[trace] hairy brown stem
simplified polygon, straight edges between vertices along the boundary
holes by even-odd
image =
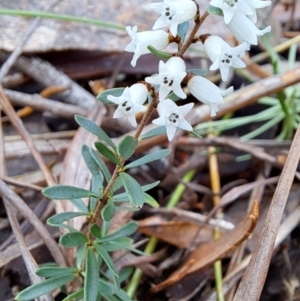
[[[89,225],[91,225],[96,222],[98,216],[100,216],[100,213],[103,208],[107,202],[109,194],[109,192],[116,180],[118,176],[121,169],[119,166],[116,166],[112,176],[105,189],[103,193],[103,195],[101,199],[99,199],[95,210],[92,216],[89,221]],[[151,115],[156,107],[158,102],[158,98],[156,94],[156,92],[152,100],[137,129],[136,133],[134,137],[138,139],[142,131],[148,122]],[[122,167],[125,162],[124,158],[120,160]],[[90,232],[88,234],[89,239],[92,240],[92,236]]]
[[[187,40],[181,48],[180,48],[178,53],[181,55],[182,55],[186,52],[189,47],[193,42],[194,37],[195,39],[195,35],[196,35],[198,30],[201,26],[209,14],[206,10],[205,12],[200,18],[200,15],[198,14],[195,20],[195,25]]]

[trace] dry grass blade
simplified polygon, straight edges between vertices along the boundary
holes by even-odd
[[[300,126],[298,126],[287,160],[281,175],[267,216],[266,221],[258,242],[251,258],[250,263],[242,279],[234,298],[234,301],[254,301],[259,300],[263,286],[264,285],[276,238],[290,189],[293,182],[296,170],[300,157]]]
[[[62,266],[66,266],[65,260],[57,244],[47,230],[44,225],[28,206],[20,197],[16,194],[0,179],[0,192],[3,196],[7,198],[9,202],[13,204],[28,221],[29,221],[39,234],[45,243],[50,252],[57,264]]]
[[[12,123],[25,141],[28,146],[30,149],[34,158],[38,164],[44,174],[47,181],[48,185],[54,185],[55,181],[51,173],[45,164],[43,159],[39,152],[38,151],[33,141],[27,131],[18,115],[16,113],[4,92],[2,86],[0,86],[0,102],[5,112],[10,119]]]
[[[69,118],[73,118],[75,114],[86,116],[87,114],[87,110],[81,107],[73,105],[61,103],[53,100],[47,99],[37,94],[31,95],[25,93],[13,91],[12,90],[4,89],[5,93],[10,100],[12,104],[16,105],[25,106],[30,106],[36,110],[43,111],[48,111],[58,116]]]
[[[258,204],[259,203],[255,202],[251,212],[247,215],[245,219],[240,222],[234,229],[230,231],[225,235],[216,240],[201,244],[198,248],[191,253],[179,269],[174,272],[168,279],[156,286],[151,289],[151,293],[155,293],[177,282],[186,276],[206,267],[214,262],[223,258],[227,253],[231,251],[236,247],[243,241],[249,237],[255,227],[258,216]]]

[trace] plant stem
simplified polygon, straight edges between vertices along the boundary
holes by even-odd
[[[91,225],[96,222],[98,216],[100,216],[101,211],[106,204],[108,199],[109,199],[109,193],[111,189],[118,177],[119,173],[119,172],[123,169],[118,166],[116,166],[112,176],[105,189],[102,197],[98,202],[94,212],[90,220],[89,221],[89,225]],[[136,138],[138,139],[142,131],[146,125],[157,104],[158,100],[158,96],[154,95],[152,100],[139,125],[136,132],[135,137]],[[120,161],[123,167],[125,160],[120,158]],[[88,235],[91,241],[92,237],[90,231]]]
[[[195,21],[195,25],[187,40],[181,48],[178,53],[181,55],[183,55],[187,50],[191,44],[196,35],[198,30],[201,26],[204,21],[209,14],[206,10],[205,12],[200,18],[200,15],[198,15]]]

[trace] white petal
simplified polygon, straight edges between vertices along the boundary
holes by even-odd
[[[260,36],[271,30],[271,27],[269,26],[263,30],[259,30],[251,20],[245,15],[239,14],[235,14],[231,21],[227,26],[228,28],[233,34],[240,42],[247,42],[254,45],[257,45],[257,36]]]
[[[148,95],[148,91],[144,84],[139,83],[135,83],[137,84],[133,84],[130,88],[129,87],[130,91],[131,100],[137,104],[141,105],[144,104],[147,99]]]
[[[193,129],[193,127],[183,118],[182,118],[179,123],[179,126],[178,127],[187,131],[192,131]]]
[[[177,127],[170,125],[166,125],[167,136],[169,141],[171,141],[173,139],[177,129]]]
[[[153,120],[152,123],[158,125],[164,126],[165,124],[165,118],[164,117],[160,117],[158,118]]]
[[[229,75],[230,69],[229,67],[224,66],[220,68],[220,70],[222,81],[227,81]]]
[[[174,94],[179,97],[183,99],[185,99],[187,97],[180,85],[181,84],[176,84],[178,85],[174,85],[173,90]]]
[[[193,107],[194,105],[194,103],[190,103],[182,106],[180,106],[180,112],[182,116],[184,116],[188,114]]]
[[[134,115],[127,115],[128,120],[133,127],[137,127],[137,124],[136,119]]]

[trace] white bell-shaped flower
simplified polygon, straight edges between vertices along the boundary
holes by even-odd
[[[212,35],[205,39],[204,46],[205,52],[213,63],[210,68],[210,70],[215,70],[220,69],[221,77],[223,81],[227,80],[231,67],[238,68],[242,68],[246,66],[244,62],[239,57],[243,57],[248,46],[249,45],[245,42],[236,47],[232,47],[221,38],[214,35]]]
[[[130,87],[126,87],[123,92],[121,96],[117,97],[110,95],[107,96],[107,99],[114,103],[118,105],[117,109],[114,113],[113,118],[120,118],[125,116],[131,124],[132,126],[136,127],[137,125],[135,114],[146,110],[146,106],[142,106],[147,99],[148,95],[148,91],[146,87],[142,83],[137,83]]]
[[[254,23],[245,15],[241,14],[235,14],[232,19],[227,25],[228,28],[231,32],[237,39],[237,40],[241,42],[246,42],[253,45],[257,45],[258,43],[257,36],[261,36],[265,34],[266,33],[271,31],[271,26],[267,26],[266,28],[262,30],[258,29]],[[250,45],[248,45],[248,50],[250,47]]]
[[[163,3],[154,3],[148,4],[151,8],[161,15],[154,24],[153,29],[156,29],[168,26],[170,27],[170,31],[173,36],[177,36],[177,31],[178,25],[187,21],[194,19],[197,13],[197,7],[196,3],[192,0],[164,0]]]
[[[147,47],[150,45],[158,50],[162,50],[168,46],[169,42],[169,34],[163,30],[149,31],[137,32],[137,26],[132,27],[128,26],[126,28],[127,33],[131,37],[132,41],[126,46],[125,51],[134,52],[134,55],[131,64],[135,68],[137,60],[141,55],[150,53]]]
[[[180,128],[188,131],[192,131],[192,127],[186,120],[183,116],[187,115],[194,105],[194,103],[190,103],[179,107],[173,101],[169,99],[164,100],[159,102],[157,109],[160,117],[153,120],[153,123],[157,125],[166,126],[166,130],[168,139],[170,141],[172,140],[176,132],[177,128]]]
[[[187,86],[193,96],[205,104],[209,105],[211,109],[211,117],[215,116],[218,110],[218,105],[219,103],[223,103],[223,97],[227,94],[233,91],[233,87],[231,87],[224,91],[222,90],[206,78],[199,76],[193,76],[188,82]]]
[[[150,77],[145,77],[145,81],[153,85],[160,85],[159,90],[159,99],[162,100],[166,98],[169,93],[173,91],[178,97],[182,98],[186,98],[186,94],[183,91],[181,87],[181,83],[183,79],[186,75],[186,66],[184,60],[179,57],[172,57],[165,63],[162,61],[159,62],[159,74],[156,74]]]
[[[271,1],[253,0],[245,0],[245,1],[251,9],[252,10],[252,14],[247,16],[255,23],[257,22],[257,16],[256,9],[264,8],[265,7],[271,5],[272,2]]]
[[[245,0],[211,0],[210,4],[221,9],[223,13],[224,19],[225,24],[228,24],[232,19],[235,14],[253,15],[253,11]],[[251,1],[253,0],[248,0]]]

